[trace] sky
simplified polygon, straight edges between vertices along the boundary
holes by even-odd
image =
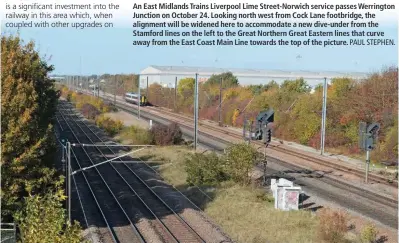
[[[25,41],[34,40],[37,44],[38,49],[42,55],[46,55],[50,63],[54,65],[56,74],[81,74],[85,75],[109,73],[136,73],[150,65],[235,68],[272,69],[287,70],[369,72],[378,71],[384,67],[398,64],[398,24],[397,15],[390,14],[388,19],[386,14],[379,14],[380,27],[378,31],[385,31],[385,38],[395,39],[396,46],[364,46],[328,47],[310,46],[304,47],[282,46],[250,46],[240,47],[236,46],[188,47],[179,46],[141,47],[132,45],[133,40],[131,24],[132,4],[121,0],[115,0],[121,4],[122,10],[113,13],[116,17],[114,28],[79,29],[65,28],[23,28],[19,30],[20,35]],[[2,25],[2,33],[16,33],[17,29],[5,29],[3,20]],[[6,12],[3,5],[2,13]],[[84,3],[86,0],[79,1],[71,0]],[[227,1],[218,1],[219,4]],[[18,2],[13,0],[8,3]]]

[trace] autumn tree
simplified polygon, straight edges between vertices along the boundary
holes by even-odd
[[[355,86],[355,83],[353,79],[347,78],[335,78],[331,80],[331,86],[332,96],[337,98],[346,96]],[[331,94],[330,97],[331,99]]]
[[[194,78],[183,78],[185,79],[181,79],[178,83],[177,91],[179,95],[183,97],[187,97],[192,96],[194,92],[195,80]]]
[[[165,105],[164,98],[164,92],[163,88],[160,84],[156,83],[152,83],[149,87],[148,92],[148,99],[151,104],[157,106],[161,106]]]
[[[274,89],[278,89],[279,87],[278,83],[273,80],[268,83],[263,85],[262,84],[256,85],[249,85],[248,87],[254,95],[258,95],[266,91],[268,91]]]
[[[239,84],[238,79],[237,77],[232,74],[232,72],[224,72],[226,73],[216,74],[212,75],[206,82],[205,85],[208,87],[210,87],[214,85],[220,85],[221,80],[222,82],[222,88],[228,88],[236,86]]]
[[[1,41],[1,129],[1,164],[2,168],[1,187],[2,220],[12,220],[12,214],[21,208],[21,198],[26,195],[27,189],[33,194],[42,192],[44,188],[53,182],[55,172],[52,168],[54,161],[55,142],[52,122],[54,117],[59,94],[54,87],[54,81],[48,78],[48,74],[53,70],[53,66],[48,65],[35,50],[33,41],[24,45],[18,36],[2,36]]]
[[[322,108],[321,97],[322,96],[316,95],[305,94],[300,96],[290,112],[291,123],[294,125],[293,134],[302,144],[307,144],[312,137],[319,132],[320,128],[320,112]]]
[[[104,90],[109,93],[113,94],[115,91],[117,95],[122,95],[127,92],[133,92],[137,93],[138,92],[139,80],[139,75],[135,74],[117,74],[113,75],[109,74],[104,74],[99,77],[99,78],[105,81]],[[142,90],[145,87],[141,87]]]
[[[303,78],[298,78],[300,79],[292,80],[285,80],[281,85],[281,89],[287,92],[304,93],[310,92],[311,88]]]

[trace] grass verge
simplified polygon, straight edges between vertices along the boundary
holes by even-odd
[[[185,155],[192,152],[189,148],[182,146],[175,146],[171,147],[152,148],[138,152],[136,155],[153,162],[149,162],[149,164],[157,164],[157,171],[164,177],[166,181],[183,191],[192,200],[198,203],[202,203],[201,207],[217,224],[221,226],[226,233],[239,242],[285,242],[289,243],[300,242],[320,242],[315,240],[316,232],[317,222],[310,212],[302,211],[298,211],[284,212],[275,210],[272,197],[260,190],[250,186],[241,186],[228,182],[224,183],[220,186],[216,187],[212,194],[212,200],[199,202],[199,192],[195,193],[190,193],[190,188],[186,184],[186,179],[187,175],[184,168],[184,161]]]

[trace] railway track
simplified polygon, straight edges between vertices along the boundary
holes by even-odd
[[[272,144],[268,147],[273,150],[294,156],[305,160],[308,162],[333,170],[356,176],[361,180],[364,178],[364,171],[328,160],[319,159],[311,156]],[[178,123],[182,127],[192,131],[194,119],[182,114],[172,112],[164,108],[146,107],[141,107],[141,110],[160,120],[166,120]],[[227,131],[220,127],[210,125],[203,122],[199,121],[199,126],[205,129],[199,131],[199,133],[215,141],[218,141],[222,143],[232,143],[232,139],[227,139],[226,135],[238,141],[242,140],[242,135],[232,131]],[[344,180],[325,174],[320,176],[328,177],[330,181],[334,181],[335,184],[349,189],[357,194],[366,194],[378,201],[385,202],[384,204],[395,205],[397,208],[398,201],[396,198],[388,197],[364,188],[361,188],[353,185]],[[395,187],[399,184],[397,180],[393,181],[378,175],[369,172],[369,181]],[[117,107],[128,112],[138,113],[135,105],[122,103],[120,99],[117,103]],[[288,161],[280,161],[279,163],[285,164],[286,166],[293,167],[304,170],[309,170],[305,167]],[[255,141],[251,142],[259,147],[265,145],[260,142]],[[273,159],[278,160],[278,158],[267,155]],[[316,174],[320,174],[319,172],[315,172]]]
[[[88,185],[94,199],[101,197],[101,202],[97,202],[97,207],[100,211],[104,222],[106,222],[109,234],[103,233],[107,237],[108,235],[108,242],[147,242],[148,234],[142,233],[136,223],[143,217],[151,218],[153,226],[158,238],[158,242],[205,242],[182,217],[166,204],[164,200],[154,192],[154,191],[144,180],[140,178],[136,172],[119,158],[119,163],[107,163],[73,175],[82,175],[86,178],[86,174],[91,175],[94,182],[90,182],[90,178],[86,180],[86,185]],[[86,159],[81,159],[81,163],[76,159],[78,166],[73,168],[74,170],[93,165],[100,159],[105,160],[109,159],[109,155],[116,156],[118,152],[115,148],[107,146],[103,139],[88,125],[83,121],[77,121],[79,118],[70,106],[65,104],[60,105],[63,111],[60,115],[63,121],[72,133],[76,143],[83,144],[91,144],[100,143],[106,146],[98,147],[73,147],[73,150],[78,150],[79,154],[75,158],[81,158],[84,154]],[[98,186],[94,189],[106,186],[108,193],[92,190],[92,184]],[[119,225],[130,225],[130,227],[116,227]],[[102,178],[100,182],[98,178]],[[96,176],[97,180],[93,177]]]
[[[380,195],[369,190],[364,190],[347,182],[340,180],[335,180],[327,175],[318,175],[317,171],[307,171],[311,173],[310,180],[307,180],[307,175],[298,177],[298,182],[317,195],[325,195],[327,199],[335,202],[344,207],[360,213],[376,220],[390,227],[397,228],[397,217],[392,215],[397,215],[397,201]],[[174,119],[165,118],[162,109],[153,109],[153,111],[144,109],[142,115],[143,118],[150,119],[163,124],[167,124],[169,120],[176,121],[183,127],[189,131],[192,131],[192,121],[181,119],[180,116],[173,113]],[[223,144],[222,149],[232,141],[226,141],[226,137],[222,139],[220,134],[216,134],[211,135],[204,129],[198,132],[205,139],[201,143],[211,147],[215,146],[219,147],[218,143]],[[293,171],[288,173],[301,173],[306,170],[297,165],[292,164],[281,161],[277,158],[271,158],[273,162],[284,167],[278,171],[289,169]],[[136,107],[131,105],[126,105],[123,101],[116,104],[120,109],[131,113],[137,113]]]
[[[106,225],[106,231],[103,227],[99,227],[101,239],[102,242],[144,242],[141,236],[127,215],[125,211],[121,206],[119,201],[106,181],[105,181],[98,168],[94,167],[92,170],[88,170],[83,173],[78,173],[73,175],[73,179],[81,182],[76,184],[80,186],[79,191],[85,191],[87,186],[91,195],[91,200],[88,196],[82,199],[87,210],[82,210],[94,216],[92,221],[91,219],[91,224],[98,225],[100,221]],[[75,171],[91,165],[95,164],[88,152],[84,147],[74,147],[71,151],[71,156],[73,159],[71,163],[72,170]],[[59,114],[62,120],[72,135],[72,137],[68,137],[69,141],[78,143],[82,143],[76,134],[76,132],[69,123],[64,111]],[[93,210],[89,205],[96,205],[97,210]],[[98,215],[102,215],[102,221],[98,220]],[[133,229],[126,229],[126,225],[131,227]]]
[[[384,196],[378,193],[365,189],[354,186],[340,179],[326,175],[316,171],[312,172],[308,171],[316,177],[325,177],[329,183],[355,194],[361,196],[365,195],[376,202],[395,208],[397,208],[398,200],[393,198]],[[273,144],[271,148],[277,151],[310,161],[327,167],[333,169],[356,175],[362,179],[364,175],[364,171],[356,170],[349,168],[346,170],[338,165],[330,165],[328,161],[318,160],[313,157],[305,155],[301,153],[296,153],[284,148],[279,147]],[[183,115],[174,113],[169,111],[165,111],[161,107],[162,113],[168,113],[169,115],[167,119],[178,123],[182,126],[188,129],[193,129],[182,122],[183,121],[192,123],[194,121]],[[205,124],[201,124],[200,126],[213,131],[224,134],[228,134],[238,140],[242,140],[242,137],[236,133],[226,131],[220,128]],[[397,181],[393,183],[388,182],[386,178],[380,177],[378,175],[370,174],[377,177],[373,177],[369,175],[369,179],[378,183],[382,183],[391,186],[397,185]],[[278,163],[283,165],[287,168],[291,168],[297,171],[303,170],[304,168],[297,164],[293,164],[285,161],[279,161],[277,157],[272,159],[278,160]],[[225,143],[226,141],[216,134],[212,134],[206,133],[206,136],[218,141],[223,140]],[[157,113],[150,113],[154,116],[163,117],[158,115],[160,109],[154,109]],[[260,142],[255,142],[256,145],[264,147],[264,145]]]
[[[310,176],[311,178],[315,178],[330,185],[345,191],[347,193],[352,195],[357,198],[364,198],[360,200],[365,200],[382,205],[388,209],[396,209],[396,214],[397,212],[398,200],[366,189],[355,186],[341,179],[337,179],[334,177],[329,176],[316,171],[312,171],[305,169],[306,176]],[[347,201],[346,203],[352,209],[356,208],[368,213],[363,214],[373,218],[374,214],[382,215],[384,214],[383,210],[380,212],[367,206],[360,204],[354,204]],[[314,157],[306,156],[301,153],[296,153],[274,145],[272,148],[278,151],[317,163],[318,162]],[[190,126],[186,126],[182,121],[193,123],[193,121],[186,117],[185,119],[182,114],[176,115],[175,113],[168,111],[164,112],[164,110],[160,109],[163,115],[164,113],[170,114],[167,119],[173,115],[173,119],[169,119],[175,121],[182,125],[192,129]],[[285,161],[282,161],[277,158],[272,158],[274,162],[279,164],[294,171],[304,171],[302,167],[297,164],[293,164]],[[231,133],[221,129],[215,128],[209,125],[201,124],[200,126],[206,127],[208,130],[212,130],[219,133],[230,134],[235,138],[242,140],[242,136],[235,133]],[[393,219],[387,215],[384,219],[379,221],[396,228],[397,226],[397,218]],[[216,141],[221,140],[220,135],[216,134],[211,134],[207,131],[204,136],[210,137]],[[374,178],[374,179],[375,182],[380,182],[392,186],[396,184],[387,182],[385,178]],[[363,179],[364,171],[355,171],[359,177]],[[158,116],[159,109],[156,109],[157,114],[151,113],[151,115]],[[344,169],[338,168],[336,170],[347,172]],[[339,200],[336,196],[330,196],[335,200]],[[264,144],[260,143],[255,143],[258,145],[264,147]],[[335,166],[330,166],[326,165],[330,168],[335,168]],[[354,169],[352,168],[348,168],[348,172]],[[326,161],[322,161],[322,163],[327,163]],[[354,208],[353,205],[357,205]]]
[[[364,170],[363,170],[330,160],[328,160],[321,158],[317,158],[313,156],[305,154],[301,152],[290,149],[284,148],[278,145],[271,143],[268,148],[273,150],[294,156],[298,158],[304,159],[309,162],[329,168],[334,170],[353,175],[359,178],[364,178]],[[141,107],[142,110],[162,119],[163,118],[176,122],[182,126],[186,127],[188,129],[193,129],[194,118],[185,115],[173,112],[167,109],[160,107]],[[227,131],[225,128],[219,127],[204,123],[199,120],[198,125],[203,128],[216,132],[220,134],[226,135],[235,139],[241,140],[243,139],[242,134],[235,132],[231,131]],[[398,184],[398,181],[388,179],[383,176],[373,173],[369,173],[368,177],[371,182],[383,184],[397,188]],[[224,140],[220,138],[222,137],[215,136],[208,133],[206,135],[214,138],[218,140]],[[258,141],[252,141],[253,144],[260,146],[264,146],[265,145]],[[135,107],[130,104],[119,104],[119,108],[124,108],[121,106],[126,106]],[[110,99],[106,94],[103,98],[108,100]],[[117,96],[117,101],[122,101]]]
[[[311,162],[320,165],[336,170],[355,175],[360,178],[364,178],[364,171],[343,164],[339,164],[330,160],[328,161],[320,159],[298,152],[273,144],[269,144],[270,149],[297,157]],[[202,123],[199,120],[199,126],[210,130],[219,133],[241,140],[243,139],[242,135],[235,132],[229,131],[220,127],[213,126],[208,124]],[[168,116],[168,118],[172,118],[176,122],[181,123],[182,120],[188,123],[192,123],[194,122],[193,118],[188,117],[184,115],[172,112],[162,108],[155,109],[158,113],[160,111]],[[398,185],[398,181],[394,180],[389,180],[382,176],[373,173],[369,173],[369,180],[374,182],[384,184],[395,187],[399,186]],[[258,141],[254,141],[250,142],[260,146],[264,146],[264,144]],[[143,110],[150,110],[154,110],[151,108]]]

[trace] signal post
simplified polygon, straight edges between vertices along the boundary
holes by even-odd
[[[265,144],[264,150],[263,169],[264,167],[263,183],[265,186],[266,182],[266,174],[267,162],[266,149],[270,143],[271,141],[272,131],[270,126],[274,121],[274,110],[272,109],[268,109],[268,110],[260,112],[256,118],[255,131],[252,130],[252,121],[249,125],[249,129],[246,126],[247,121],[244,121],[244,125],[243,132],[244,140],[248,141],[248,145],[249,144],[251,140],[263,140],[264,145]],[[249,130],[249,135],[247,138],[247,132],[246,133],[247,129]]]
[[[360,122],[359,127],[359,147],[364,150],[366,151],[366,160],[365,183],[368,183],[368,177],[370,161],[370,151],[374,149],[378,139],[377,137],[379,129],[380,129],[380,124],[378,123],[371,123]]]

